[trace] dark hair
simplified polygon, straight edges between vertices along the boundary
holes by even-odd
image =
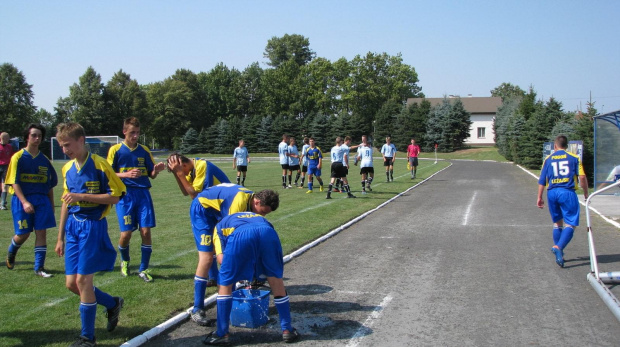
[[[260,206],[269,206],[271,209],[271,211],[276,211],[279,206],[279,194],[273,190],[269,189],[260,191],[254,194],[254,198],[260,201]]]
[[[557,136],[554,142],[559,148],[564,149],[568,148],[568,140],[566,136],[564,135],[560,135],[558,136]]]
[[[42,135],[41,141],[45,140],[46,131],[45,126],[44,128],[41,124],[31,123],[24,129],[23,136],[25,142],[28,143],[29,134],[31,129],[37,129],[41,131]]]
[[[124,123],[123,130],[126,130],[130,125],[138,128],[140,127],[140,123],[138,119],[135,117],[129,117],[124,120]]]
[[[170,154],[168,158],[169,159],[176,156],[177,158],[178,156],[182,163],[187,163],[191,162],[191,159],[175,151]]]

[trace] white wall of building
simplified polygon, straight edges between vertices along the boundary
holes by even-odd
[[[469,145],[478,145],[486,144],[484,145],[494,144],[494,140],[493,123],[494,115],[490,114],[471,114],[470,119],[472,122],[470,129],[470,137],[466,139],[465,143]]]

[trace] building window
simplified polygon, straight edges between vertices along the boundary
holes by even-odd
[[[480,139],[484,139],[486,134],[486,128],[484,127],[478,127],[477,130],[477,137]]]

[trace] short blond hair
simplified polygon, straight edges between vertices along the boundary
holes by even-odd
[[[9,143],[10,139],[10,137],[9,133],[5,132],[2,132],[0,135],[0,141],[4,144]]]
[[[83,127],[78,123],[70,122],[65,123],[61,123],[56,127],[57,131],[56,137],[60,140],[70,138],[77,140],[81,137],[86,137],[85,131]]]

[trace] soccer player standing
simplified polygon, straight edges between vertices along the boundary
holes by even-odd
[[[574,230],[579,224],[580,207],[576,191],[578,181],[584,193],[584,199],[588,199],[588,182],[582,164],[578,156],[567,151],[568,141],[566,136],[560,134],[554,141],[554,153],[545,159],[538,183],[537,206],[542,209],[545,205],[542,196],[546,185],[547,188],[547,198],[549,206],[549,210],[553,224],[553,239],[554,245],[551,249],[555,256],[556,262],[560,267],[564,267],[563,251],[573,237]]]
[[[356,166],[358,161],[360,162],[360,174],[362,177],[362,194],[366,194],[366,190],[372,191],[371,184],[374,177],[373,156],[373,151],[372,147],[367,141],[367,136],[363,134],[362,139],[362,144],[358,148],[356,160]]]
[[[2,132],[0,135],[0,185],[1,191],[0,210],[7,210],[7,196],[8,186],[5,186],[5,182],[6,176],[7,171],[10,160],[15,151],[10,143],[10,137],[8,133]]]
[[[47,278],[53,276],[46,272],[44,267],[47,253],[46,229],[55,227],[53,188],[57,185],[57,174],[48,158],[38,150],[45,137],[45,128],[38,124],[30,124],[24,131],[24,138],[27,142],[26,147],[20,150],[12,156],[7,170],[6,183],[10,188],[8,192],[13,193],[11,207],[15,233],[8,248],[6,263],[8,269],[14,269],[16,255],[19,249],[29,237],[35,231],[34,264],[35,275]]]
[[[141,261],[139,269],[139,277],[146,282],[153,282],[149,267],[152,251],[152,242],[151,229],[156,226],[155,215],[152,198],[150,193],[151,183],[149,178],[155,179],[161,171],[165,169],[165,164],[161,162],[156,164],[150,151],[147,147],[138,143],[140,132],[140,121],[133,116],[124,120],[123,131],[124,141],[111,147],[108,152],[107,161],[127,188],[126,194],[121,197],[116,207],[117,216],[120,229],[120,236],[118,244],[118,249],[121,256],[121,263],[120,267],[121,275],[125,277],[129,276],[130,248],[130,242],[133,232],[139,229],[142,241],[141,248]]]
[[[292,178],[292,172],[297,171],[296,177],[294,183],[297,188],[298,186],[298,182],[301,174],[300,165],[299,153],[298,149],[296,145],[296,141],[294,137],[290,137],[288,149],[288,167],[289,165],[288,172],[288,188],[291,188]]]
[[[416,177],[418,162],[418,156],[420,152],[420,146],[415,143],[415,139],[411,137],[411,144],[408,146],[407,151],[408,159],[411,172],[411,179],[415,179]]]
[[[286,179],[289,168],[289,164],[288,155],[289,155],[288,148],[289,137],[287,134],[283,134],[282,139],[278,147],[279,160],[282,170],[282,186],[285,190],[287,188]]]
[[[303,188],[308,169],[308,166],[307,151],[310,146],[309,145],[309,139],[308,137],[304,137],[303,142],[304,144],[302,148],[301,157],[301,163],[302,167],[301,172],[302,170],[301,177],[301,183],[299,187],[299,188]]]
[[[236,183],[239,185],[245,186],[245,182],[248,164],[250,163],[250,159],[248,150],[244,145],[246,144],[242,138],[239,142],[239,146],[234,150],[233,155],[233,170],[235,169],[237,170]],[[243,177],[241,181],[241,179],[241,173]]]
[[[85,132],[81,125],[74,123],[64,123],[57,126],[57,140],[63,151],[71,160],[63,166],[64,187],[57,244],[54,251],[60,256],[65,256],[66,287],[80,297],[81,334],[78,339],[72,346],[96,346],[95,328],[97,304],[107,308],[107,331],[113,331],[118,323],[119,314],[124,302],[121,297],[114,297],[94,286],[93,281],[95,273],[102,271],[112,271],[116,258],[116,251],[108,235],[108,226],[106,216],[112,207],[125,192],[126,187],[105,159],[88,151],[85,144]]]
[[[320,148],[315,145],[315,139],[311,137],[309,140],[309,146],[306,155],[308,162],[308,190],[306,193],[313,193],[313,180],[315,176],[320,185],[320,191],[323,192],[323,182],[321,178],[322,159],[323,157]]]
[[[221,272],[217,300],[217,330],[207,335],[203,342],[208,345],[225,345],[229,343],[229,323],[233,304],[232,287],[237,281],[249,279],[256,277],[266,277],[273,295],[275,304],[280,320],[280,325],[284,342],[288,343],[296,341],[300,336],[296,329],[292,327],[289,298],[283,280],[284,267],[281,243],[277,233],[272,224],[259,214],[250,212],[232,214],[224,218],[217,224],[214,236],[214,245],[218,260],[221,264]]]
[[[383,155],[384,165],[386,169],[386,181],[388,182],[393,181],[393,165],[396,158],[396,154],[397,150],[394,144],[391,143],[391,137],[387,135],[386,139],[386,143],[382,146],[381,151],[382,157]]]
[[[348,157],[346,151],[346,149],[342,147],[342,138],[337,136],[336,140],[336,144],[331,150],[331,180],[329,185],[327,194],[326,199],[331,199],[331,194],[335,180],[339,178],[343,181],[344,185],[343,187],[347,193],[347,198],[356,198],[351,192],[346,176],[345,167],[348,171]]]

